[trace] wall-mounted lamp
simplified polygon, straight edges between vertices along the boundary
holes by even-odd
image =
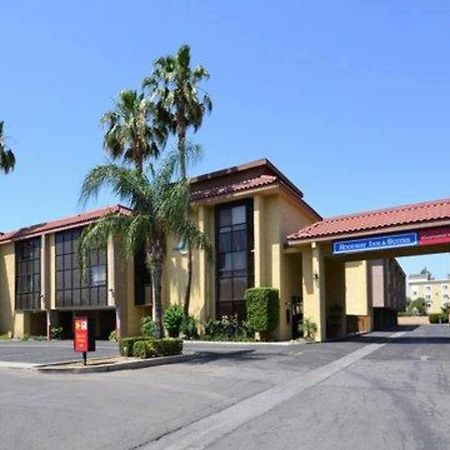
[[[317,281],[318,279],[319,281],[319,274],[316,272],[314,272],[313,275],[313,279]]]

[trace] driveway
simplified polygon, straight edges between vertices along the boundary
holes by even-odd
[[[73,341],[38,341],[30,340],[26,341],[6,340],[0,340],[0,366],[9,363],[32,364],[46,364],[80,359],[81,357],[79,353],[74,352],[73,347]],[[97,341],[96,346],[96,352],[88,355],[97,356],[113,356],[118,354],[117,344],[107,341]]]
[[[298,449],[439,449],[448,448],[450,407],[450,327],[442,325],[403,329],[398,333],[374,333],[347,341],[310,345],[259,345],[229,346],[187,343],[187,348],[203,350],[202,358],[180,364],[104,374],[42,374],[27,370],[0,369],[0,449],[134,449],[138,448],[163,449],[201,448]]]

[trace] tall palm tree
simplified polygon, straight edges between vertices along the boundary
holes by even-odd
[[[177,147],[179,155],[181,180],[187,179],[187,170],[186,166],[187,154],[187,147],[186,138],[187,130],[191,127],[196,131],[201,127],[205,113],[210,113],[212,109],[212,101],[208,94],[199,87],[202,82],[209,79],[209,73],[204,66],[191,67],[190,46],[182,45],[175,55],[170,55],[157,59],[154,64],[152,75],[144,79],[142,86],[150,91],[150,98],[156,101],[159,116],[163,118],[169,129],[177,138]],[[192,246],[187,238],[188,252],[188,265],[187,282],[184,303],[184,313],[186,317],[189,313],[189,308],[193,269]],[[190,206],[187,207],[186,214],[190,214]]]
[[[166,127],[161,124],[157,117],[157,112],[151,100],[134,90],[123,90],[119,94],[115,109],[104,114],[101,119],[101,124],[106,127],[103,146],[109,155],[116,159],[122,157],[127,162],[133,163],[137,169],[143,170],[144,161],[150,157],[157,157],[164,146],[166,141],[168,132]]]
[[[197,246],[211,252],[211,245],[208,239],[185,213],[190,194],[188,182],[184,181],[173,183],[173,177],[177,160],[172,153],[157,166],[150,164],[147,171],[123,167],[113,163],[96,167],[88,173],[82,186],[80,200],[85,201],[96,196],[102,187],[109,187],[120,199],[131,207],[134,213],[128,215],[110,213],[84,231],[81,238],[80,251],[83,268],[91,248],[106,245],[109,236],[119,237],[126,257],[133,257],[139,248],[145,248],[146,256],[146,263],[152,278],[155,323],[157,336],[162,337],[164,333],[162,322],[163,311],[161,293],[163,270],[167,247],[167,241],[169,234],[177,237],[186,236]]]
[[[9,149],[6,145],[4,134],[4,122],[0,120],[0,171],[5,172],[3,173],[8,173],[13,170],[16,162],[14,154],[11,149]]]

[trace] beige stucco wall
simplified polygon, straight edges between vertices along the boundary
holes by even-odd
[[[9,243],[7,244],[0,245],[0,334],[7,333],[11,334],[13,329],[15,294],[15,251],[14,244]]]
[[[365,316],[370,313],[369,284],[369,274],[367,261],[357,261],[355,262],[347,262],[345,265],[346,299],[346,311],[347,315]]]

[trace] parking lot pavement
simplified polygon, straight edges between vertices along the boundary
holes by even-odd
[[[104,374],[43,374],[25,370],[0,369],[0,449],[34,450],[73,449],[106,449],[121,450],[152,447],[172,437],[180,449],[192,437],[190,430],[214,431],[213,427],[203,429],[201,421],[224,417],[235,428],[210,443],[211,448],[285,449],[316,448],[323,450],[356,448],[367,449],[437,449],[448,448],[450,433],[446,424],[450,415],[450,364],[449,356],[450,326],[422,327],[391,340],[390,333],[373,333],[345,341],[306,345],[235,345],[186,343],[186,349],[201,352],[201,357],[185,363]],[[67,352],[71,352],[70,343],[57,343]],[[25,342],[18,345],[53,345],[48,343]],[[177,438],[179,432],[186,433],[186,442]],[[104,343],[112,352],[114,344]]]
[[[81,355],[73,351],[73,342],[68,340],[66,341],[38,341],[30,340],[26,341],[6,340],[0,342],[0,365],[10,362],[14,363],[35,364],[46,364],[79,359]],[[118,354],[117,344],[107,341],[96,341],[96,353],[90,353],[89,356],[101,357],[106,356],[114,356]]]

